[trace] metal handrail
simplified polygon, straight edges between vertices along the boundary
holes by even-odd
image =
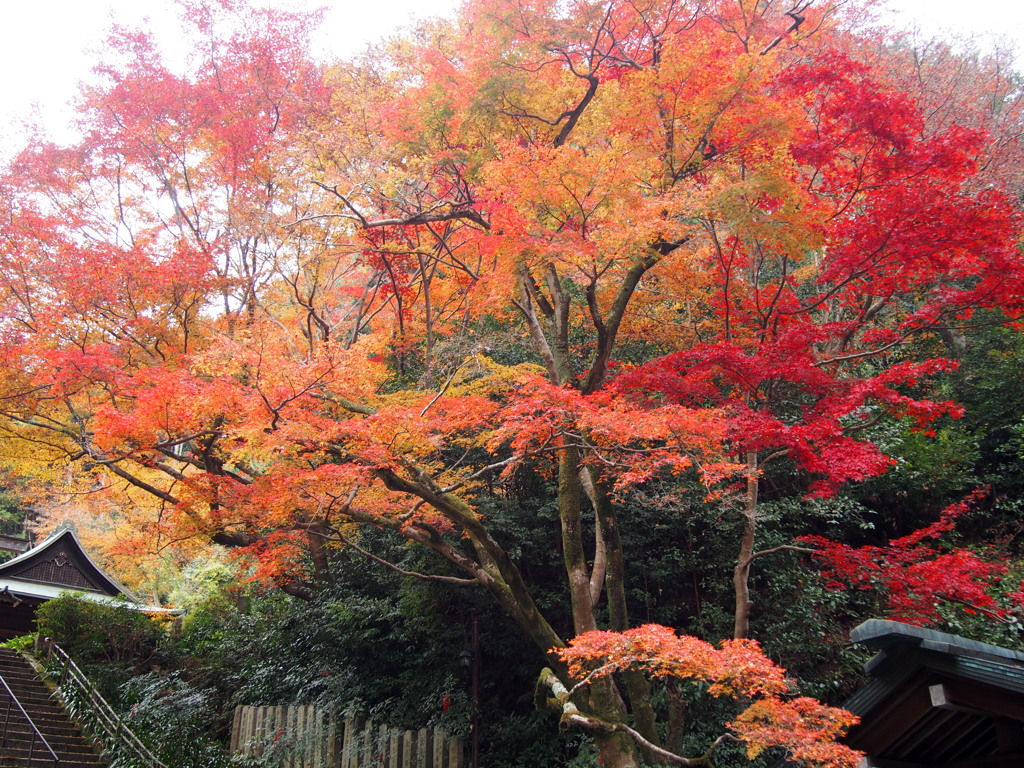
[[[31,764],[37,741],[49,752],[53,760],[54,766],[59,765],[59,758],[26,711],[6,681],[1,675],[0,681],[9,698],[6,710],[2,737],[0,737],[0,743],[6,745],[10,722],[12,704],[16,706],[24,719],[28,724],[33,734],[29,745],[28,764]]]
[[[59,690],[69,680],[83,697],[83,701],[89,708],[96,726],[106,735],[107,740],[100,734],[95,734],[112,752],[120,748],[125,749],[139,761],[139,765],[155,768],[167,768],[138,738],[115,712],[87,677],[64,650],[58,644],[49,642],[50,654],[56,657],[61,666],[57,682]]]

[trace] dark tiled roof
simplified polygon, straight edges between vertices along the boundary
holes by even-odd
[[[865,667],[872,679],[843,705],[862,719],[850,732],[846,740],[849,745],[866,753],[874,766],[1003,768],[1024,766],[1024,654],[997,646],[892,621],[870,620],[852,630],[851,640],[880,650]]]

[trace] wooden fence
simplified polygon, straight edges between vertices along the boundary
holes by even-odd
[[[464,768],[464,753],[461,738],[449,735],[440,729],[400,730],[359,717],[347,716],[342,718],[312,705],[286,706],[240,706],[235,709],[230,742],[231,752],[260,756],[286,768]]]

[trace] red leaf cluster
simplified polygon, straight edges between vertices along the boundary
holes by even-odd
[[[879,593],[885,599],[889,616],[896,620],[922,625],[932,624],[942,619],[940,607],[956,603],[973,612],[982,611],[1002,618],[1007,610],[994,599],[990,590],[1009,571],[1004,563],[967,549],[946,549],[932,543],[953,529],[957,520],[985,495],[987,491],[976,491],[967,498],[944,509],[938,520],[906,536],[893,540],[886,546],[853,547],[818,536],[804,537],[800,540],[815,547],[815,559],[819,561],[831,588],[867,590]]]

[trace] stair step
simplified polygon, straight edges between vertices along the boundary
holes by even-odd
[[[94,751],[80,746],[71,747],[67,745],[50,743],[50,746],[58,756],[62,763],[65,759],[84,760],[90,760],[96,756]],[[27,757],[31,746],[29,740],[15,741],[9,741],[0,748],[0,753],[8,757]],[[37,741],[32,751],[34,755],[49,754],[44,745]]]
[[[45,734],[50,733],[56,735],[68,733],[78,733],[79,729],[76,723],[62,713],[52,714],[41,714],[27,709],[30,718],[37,728]],[[18,713],[12,711],[10,719],[10,727],[22,727],[29,729],[23,717]]]
[[[26,674],[22,676],[15,676],[4,670],[0,670],[0,676],[2,676],[9,687],[13,689],[27,689],[36,688],[50,690],[37,675],[33,674],[32,675]]]
[[[69,717],[48,686],[41,680],[32,667],[21,655],[6,649],[0,649],[0,674],[35,725],[59,758],[59,768],[98,768],[103,764],[89,742],[83,738],[79,729]],[[53,759],[38,739],[32,747],[34,732],[15,707],[11,712],[6,743],[0,747],[0,766],[17,766],[21,768],[42,768],[53,765]],[[10,697],[0,687],[0,717],[6,709]]]
[[[45,736],[57,738],[72,736],[79,736],[80,732],[76,724],[69,721],[58,723],[45,723],[33,718],[33,723]],[[32,730],[22,717],[16,718],[12,717],[8,723],[8,731],[16,733],[25,732],[32,732]]]
[[[0,676],[3,676],[5,680],[12,689],[36,687],[40,685],[41,681],[37,675],[27,673],[13,674],[9,671],[0,669]]]
[[[57,703],[48,703],[44,706],[37,705],[33,706],[22,703],[24,708],[29,717],[36,721],[59,725],[69,724],[72,722],[62,708]],[[11,711],[11,719],[22,719],[17,707],[12,706]],[[4,701],[0,703],[0,711],[6,712],[8,702]]]
[[[60,703],[59,699],[48,694],[43,694],[40,692],[30,695],[26,695],[15,691],[15,696],[21,704],[26,710],[30,710],[35,709],[44,712],[49,711],[64,712],[63,708]],[[5,692],[0,692],[0,707],[6,708],[9,698]]]
[[[91,747],[83,738],[80,732],[71,732],[56,734],[47,732],[40,728],[40,733],[52,747],[63,745],[73,751],[79,750],[92,751]],[[8,728],[7,741],[12,744],[29,741],[36,734],[23,722],[16,726],[12,722]]]
[[[45,699],[51,698],[51,690],[40,681],[36,680],[33,684],[13,685],[8,681],[5,680],[8,688],[12,691],[20,698],[25,697]],[[5,691],[0,686],[0,698],[6,695]],[[0,673],[1,678],[3,673]]]
[[[33,721],[40,733],[50,742],[61,742],[82,743],[82,736],[80,731],[75,725],[70,725],[57,729],[43,728],[40,723]],[[31,737],[35,732],[25,721],[19,718],[16,722],[13,718],[8,724],[8,737],[18,739]]]
[[[4,754],[0,759],[0,764],[16,766],[54,766],[53,758],[44,750],[45,757],[38,750],[33,753],[30,762],[27,750],[17,754]],[[93,756],[86,758],[66,757],[58,753],[58,768],[93,768],[105,764],[97,757]]]
[[[49,710],[44,712],[26,707],[26,712],[35,725],[40,728],[51,728],[56,731],[65,730],[69,727],[74,728],[76,724],[62,712]],[[20,714],[12,710],[10,722],[19,721],[24,722],[24,719]]]
[[[63,708],[60,704],[58,699],[49,695],[36,694],[28,695],[15,691],[15,696],[20,704],[27,710],[36,709],[43,711],[51,710],[63,712]],[[10,699],[5,691],[0,691],[0,708],[6,708]]]

